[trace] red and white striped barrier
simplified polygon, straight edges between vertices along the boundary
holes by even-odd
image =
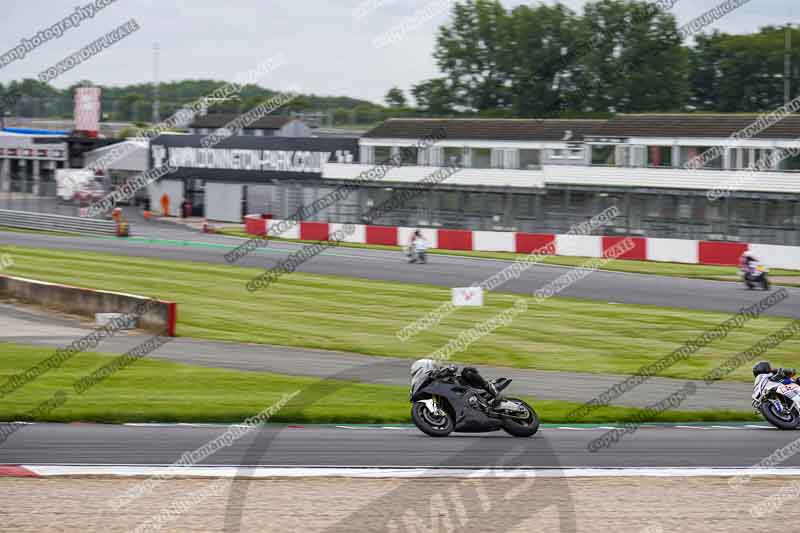
[[[556,252],[552,255],[605,258],[606,250],[621,242],[626,237],[610,236],[538,234],[533,233],[482,231],[422,228],[422,234],[428,241],[431,248],[449,250],[527,253],[548,248]],[[800,269],[800,247],[743,243],[636,237],[631,237],[635,245],[619,259],[734,266],[739,264],[739,259],[744,250],[751,250],[768,265],[773,268]],[[352,243],[401,246],[408,243],[415,228],[379,226],[354,225],[355,230],[342,240]],[[335,232],[343,228],[343,224],[316,222],[299,222],[279,235],[283,238],[317,241],[326,240]],[[247,233],[255,235],[264,235],[272,226],[282,221],[263,219],[257,216],[247,216],[245,222]]]

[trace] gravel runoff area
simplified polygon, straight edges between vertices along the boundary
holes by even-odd
[[[319,478],[311,479],[224,480],[224,490],[213,492],[184,513],[164,524],[162,531],[201,532],[212,531],[339,532],[429,531],[578,532],[620,531],[637,533],[777,531],[791,525],[791,514],[770,512],[761,518],[752,517],[749,510],[799,480],[790,478],[753,478],[747,485],[731,488],[728,478],[612,478],[536,479],[414,479],[410,480]],[[161,512],[173,501],[186,500],[219,480],[167,480],[147,495],[116,512],[110,507],[109,500],[143,481],[136,479],[89,478],[57,479],[1,478],[0,492],[3,496],[0,530],[22,532],[57,531],[65,532],[132,531]],[[228,505],[229,483],[235,483],[233,500],[240,505]]]

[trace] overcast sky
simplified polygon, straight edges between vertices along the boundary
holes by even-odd
[[[196,78],[233,79],[277,53],[285,54],[286,64],[263,78],[260,85],[278,90],[297,86],[307,93],[353,96],[379,102],[393,84],[407,91],[411,85],[439,74],[432,56],[436,28],[447,20],[446,0],[118,0],[75,28],[68,29],[62,37],[45,42],[22,58],[0,69],[0,83],[25,77],[35,78],[42,71],[133,17],[141,28],[107,50],[92,57],[50,83],[61,88],[85,78],[106,85],[120,85],[153,80],[153,42],[159,42],[161,50],[160,75],[162,81]],[[0,55],[75,11],[76,6],[95,0],[4,0],[9,3],[0,22]],[[751,32],[764,25],[780,25],[800,22],[800,3],[796,0],[752,0],[710,27],[733,33]],[[723,0],[680,0],[673,10],[681,24],[687,23]],[[428,13],[410,25],[399,43],[376,46],[376,38],[422,11]],[[570,7],[579,11],[585,0],[563,0]],[[507,8],[524,3],[505,0]]]

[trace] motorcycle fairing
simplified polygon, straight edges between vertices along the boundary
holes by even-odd
[[[447,383],[436,381],[428,384],[417,392],[416,397],[420,394],[427,394],[440,396],[448,400],[454,411],[455,417],[455,431],[462,432],[482,432],[495,431],[502,428],[502,421],[488,416],[479,410],[470,406],[469,402],[472,397],[479,401],[479,390],[457,383]]]
[[[753,401],[757,401],[761,399],[767,391],[773,388],[776,388],[778,384],[770,380],[770,374],[761,374],[756,377],[754,384],[754,391],[752,397]]]

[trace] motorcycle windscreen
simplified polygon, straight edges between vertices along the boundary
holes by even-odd
[[[432,359],[421,359],[412,364],[411,369],[411,391],[412,397],[416,392],[416,391],[426,384],[431,373],[439,367]]]

